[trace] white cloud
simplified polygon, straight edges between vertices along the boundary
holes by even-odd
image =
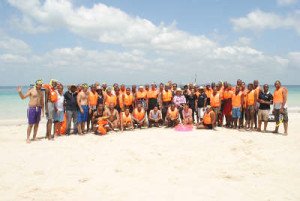
[[[277,29],[281,28],[290,29],[294,29],[299,35],[300,33],[300,10],[294,12],[286,16],[281,16],[274,13],[266,12],[259,10],[255,10],[255,11],[248,13],[246,17],[242,17],[234,19],[230,19],[233,25],[235,30],[244,30],[246,29],[251,30],[255,32],[260,31],[262,31],[266,29]]]
[[[189,82],[193,80],[195,72],[198,76],[198,80],[203,83],[211,81],[225,80],[234,81],[238,78],[251,81],[255,78],[267,83],[273,77],[280,77],[288,67],[288,59],[277,56],[267,55],[260,51],[249,47],[250,39],[246,38],[239,38],[239,44],[223,47],[204,36],[192,35],[179,29],[173,24],[169,26],[161,25],[155,25],[148,20],[129,15],[121,10],[101,4],[96,4],[92,8],[80,7],[74,7],[70,1],[48,0],[41,2],[37,0],[9,0],[10,4],[22,12],[21,21],[14,20],[28,25],[25,30],[31,33],[36,33],[64,28],[79,36],[104,43],[121,45],[123,51],[111,50],[92,50],[81,47],[73,47],[57,48],[42,54],[36,53],[27,54],[26,56],[15,54],[15,61],[19,55],[21,63],[16,63],[12,66],[14,60],[12,54],[9,57],[9,51],[14,51],[6,49],[0,60],[0,68],[4,69],[9,60],[12,68],[17,69],[21,75],[30,72],[30,76],[22,78],[31,80],[33,76],[47,80],[54,77],[66,83],[75,82],[92,82],[96,80],[111,82],[143,83],[148,82],[174,80],[180,82]],[[5,78],[2,83],[11,83],[12,77],[17,77],[12,71],[8,70],[3,73]],[[263,72],[272,72],[272,77],[268,77]]]
[[[192,36],[185,32],[178,30],[174,24],[168,27],[163,25],[157,26],[152,23],[149,20],[131,16],[120,10],[100,3],[96,4],[91,8],[81,7],[75,9],[70,1],[47,0],[43,3],[37,0],[29,0],[25,1],[21,0],[8,0],[10,4],[18,9],[22,12],[23,16],[21,20],[14,19],[12,24],[16,24],[20,21],[27,25],[28,32],[38,32],[60,27],[65,28],[78,35],[81,36],[104,43],[117,44],[128,47],[133,47],[154,48],[164,50],[169,50],[202,49],[203,47],[214,46],[215,44],[204,36]],[[33,30],[34,26],[37,30]]]
[[[235,43],[236,45],[243,46],[249,46],[251,43],[251,39],[247,37],[242,37],[238,38],[238,39]]]
[[[8,64],[6,63],[20,64],[24,64],[28,62],[26,61],[28,61],[26,57],[14,54],[0,54],[0,65],[1,63]],[[1,64],[0,66],[1,68]]]
[[[281,6],[286,6],[291,5],[297,3],[298,0],[277,0],[277,4]]]
[[[28,53],[32,50],[31,49],[28,44],[21,40],[14,38],[11,37],[7,35],[0,32],[0,54],[1,52],[12,53],[18,53],[23,54]]]
[[[29,18],[25,16],[21,17],[23,18],[16,17],[12,17],[9,23],[10,25],[16,29],[21,30],[25,32],[33,34],[49,32],[52,29],[49,27],[44,26],[40,25],[36,25],[38,24],[36,23]]]

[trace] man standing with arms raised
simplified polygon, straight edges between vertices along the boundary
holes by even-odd
[[[43,94],[41,90],[42,86],[42,80],[37,80],[35,84],[35,88],[29,89],[25,95],[22,92],[22,88],[19,86],[17,89],[19,95],[22,100],[27,98],[28,97],[29,97],[29,101],[27,113],[28,121],[27,135],[27,139],[26,142],[30,144],[30,136],[32,128],[33,126],[34,128],[33,141],[36,140],[36,137],[40,120],[41,112],[44,117],[44,98]]]

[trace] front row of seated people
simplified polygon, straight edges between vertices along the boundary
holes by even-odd
[[[157,105],[150,111],[148,115],[141,103],[138,103],[136,107],[131,114],[129,108],[125,108],[123,112],[119,113],[114,107],[113,103],[106,108],[103,104],[99,104],[96,111],[93,114],[92,120],[93,124],[93,131],[97,134],[105,135],[108,131],[117,130],[132,130],[135,128],[156,127],[160,127],[164,125],[171,128],[177,126],[180,122],[184,125],[193,125],[192,111],[187,104],[184,105],[182,111],[182,120],[180,117],[180,113],[178,109],[174,103],[173,103],[168,107],[167,114],[164,121],[162,114]],[[203,120],[195,126],[199,129],[213,129],[215,125],[215,114],[211,107],[207,107],[205,112],[203,116]]]

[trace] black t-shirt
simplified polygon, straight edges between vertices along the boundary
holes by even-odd
[[[197,103],[198,103],[198,108],[200,108],[204,107],[204,103],[206,98],[207,100],[207,96],[203,91],[203,93],[199,95]]]
[[[259,97],[258,99],[266,101],[273,101],[273,97],[271,93],[267,92],[269,93],[263,93],[265,92],[261,91],[260,90]],[[264,110],[268,110],[270,109],[270,105],[268,104],[260,103],[259,109]]]
[[[197,98],[198,97],[194,94],[188,94],[190,95],[185,95],[186,100],[190,108],[194,108],[195,106],[195,101]]]
[[[77,92],[73,93],[72,93],[68,91],[66,93],[65,91],[64,98],[65,98],[66,110],[70,111],[74,111],[78,110],[77,99]]]

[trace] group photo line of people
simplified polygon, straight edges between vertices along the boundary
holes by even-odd
[[[246,85],[242,80],[238,79],[235,86],[225,82],[212,83],[202,86],[194,84],[188,84],[180,88],[177,84],[172,82],[156,84],[148,84],[139,86],[135,85],[128,87],[124,84],[120,85],[116,83],[111,87],[106,84],[95,83],[89,86],[88,84],[72,85],[65,86],[57,80],[51,79],[49,84],[44,84],[42,80],[37,80],[34,85],[24,94],[21,86],[17,87],[17,91],[21,99],[29,98],[27,113],[28,122],[27,137],[26,141],[29,143],[36,138],[40,120],[46,114],[47,121],[46,138],[50,140],[60,135],[81,134],[92,132],[98,135],[104,135],[111,131],[118,131],[131,130],[139,128],[164,127],[186,130],[195,128],[200,129],[214,129],[218,127],[225,127],[229,129],[243,129],[250,131],[267,132],[268,121],[276,122],[274,133],[278,133],[279,125],[283,124],[285,134],[287,135],[288,129],[287,97],[288,91],[278,79],[274,84],[275,88],[273,93],[269,92],[269,84],[259,85],[258,79]],[[33,139],[29,138],[33,128]],[[270,114],[274,117],[271,121]]]

